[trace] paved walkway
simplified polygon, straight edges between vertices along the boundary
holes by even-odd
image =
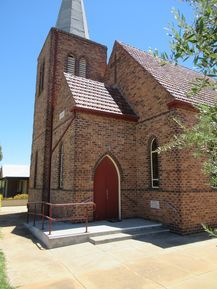
[[[17,213],[15,208],[0,208],[0,225],[3,237],[0,241],[0,248],[4,251],[7,262],[7,271],[12,286],[19,286],[23,289],[79,289],[83,288],[92,289],[191,289],[217,289],[217,239],[206,240],[206,234],[201,234],[184,237],[169,233],[139,240],[130,240],[95,246],[91,244],[87,243],[49,250],[44,249],[31,237],[22,224],[25,219],[25,214]]]

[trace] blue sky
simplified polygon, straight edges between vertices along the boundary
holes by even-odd
[[[0,76],[0,98],[1,102],[0,117],[0,143],[2,147],[4,157],[1,164],[30,164],[30,159],[33,123],[36,69],[37,57],[48,33],[51,27],[55,25],[61,1],[62,0],[0,0],[0,16],[1,38],[0,53],[1,53]],[[179,0],[85,0],[85,4],[88,21],[89,30],[91,39],[97,42],[107,45],[109,54],[116,39],[147,51],[150,47],[157,48],[161,51],[168,51],[168,44],[169,40],[164,29],[173,19],[171,12],[172,7],[179,8],[190,20],[192,16],[190,7]]]

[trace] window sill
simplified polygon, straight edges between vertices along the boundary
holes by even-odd
[[[152,191],[158,191],[162,189],[159,187],[149,187],[149,190]]]

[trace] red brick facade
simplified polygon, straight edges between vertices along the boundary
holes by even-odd
[[[45,60],[45,75],[44,88],[40,96],[36,90],[30,188],[30,201],[48,200],[54,203],[81,202],[93,197],[94,193],[93,189],[94,173],[96,166],[103,157],[107,155],[114,161],[119,171],[120,183],[120,191],[119,202],[121,218],[140,217],[160,221],[168,225],[176,232],[187,233],[202,229],[200,223],[217,224],[216,204],[217,200],[217,192],[211,189],[208,180],[201,171],[201,161],[193,158],[191,152],[184,150],[173,150],[159,155],[159,188],[153,189],[151,185],[150,150],[151,139],[156,138],[159,145],[164,144],[180,130],[172,118],[179,116],[189,124],[194,123],[196,111],[181,106],[170,105],[174,98],[171,94],[124,49],[121,44],[116,43],[108,65],[106,65],[106,47],[90,41],[52,28],[39,57],[38,72],[41,65]],[[65,67],[68,54],[73,54],[78,61],[83,56],[87,61],[87,78],[102,82],[118,89],[139,118],[125,119],[109,114],[104,115],[95,111],[76,109],[76,104],[63,73]],[[59,187],[59,178],[60,148],[62,144],[64,149],[63,189]],[[160,208],[151,208],[151,201],[157,201]],[[36,152],[38,152],[38,160],[36,167],[35,160]],[[39,86],[39,75],[36,86]]]

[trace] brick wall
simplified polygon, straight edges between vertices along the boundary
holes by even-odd
[[[185,233],[201,229],[201,223],[206,222],[210,224],[216,224],[217,220],[217,213],[215,213],[215,209],[217,201],[217,196],[210,187],[209,180],[201,171],[202,159],[196,159],[192,156],[193,150],[181,150],[175,149],[159,155],[160,181],[160,185],[159,189],[151,189],[150,156],[150,141],[153,137],[157,138],[159,145],[167,144],[174,134],[180,133],[180,129],[173,119],[180,117],[189,127],[196,122],[196,113],[185,109],[177,109],[169,110],[167,105],[172,99],[166,90],[146,71],[116,42],[106,73],[106,82],[111,85],[118,87],[140,118],[136,126],[136,144],[137,154],[136,158],[137,168],[137,215],[143,217],[161,221],[169,225],[175,231]],[[154,209],[150,208],[150,201],[159,201],[160,209]],[[116,58],[116,78],[115,75],[115,56]]]
[[[148,73],[116,42],[105,76],[106,85],[117,86],[139,117],[138,123],[85,113],[71,113],[74,103],[73,99],[63,75],[67,55],[72,54],[79,58],[85,56],[88,64],[88,78],[103,81],[106,64],[106,47],[52,28],[39,58],[39,65],[44,58],[46,62],[46,86],[40,97],[36,96],[31,170],[30,200],[38,200],[45,199],[49,188],[49,173],[51,137],[52,129],[52,146],[53,150],[51,168],[51,202],[57,203],[80,202],[93,197],[93,186],[94,174],[97,163],[107,154],[115,161],[120,171],[121,183],[121,206],[123,218],[134,217],[144,217],[148,219],[157,220],[167,224],[175,231],[186,233],[201,229],[200,222],[216,224],[217,215],[216,211],[217,193],[210,188],[209,181],[201,171],[201,160],[193,158],[192,151],[174,149],[159,156],[160,180],[160,186],[158,190],[151,187],[150,165],[150,142],[153,137],[157,138],[159,145],[165,144],[175,134],[179,133],[180,129],[174,121],[173,117],[181,117],[189,126],[195,122],[195,113],[181,108],[168,109],[168,103],[174,98]],[[64,176],[63,188],[59,188],[59,159],[60,145],[64,145]],[[39,153],[38,165],[37,188],[32,188],[34,173],[34,157],[36,149]],[[151,201],[158,201],[160,208],[156,209],[150,207]],[[60,118],[61,112],[64,112],[64,117]],[[117,64],[113,63],[116,56]],[[52,103],[54,103],[54,110],[52,111]]]
[[[94,173],[98,162],[107,154],[114,160],[119,168],[121,179],[121,195],[122,217],[132,217],[136,215],[136,209],[135,205],[136,199],[136,174],[135,151],[130,148],[135,147],[135,123],[132,122],[97,116],[90,114],[77,113],[75,120],[67,133],[62,140],[64,147],[64,188],[61,190],[58,189],[58,170],[56,170],[59,159],[58,150],[54,153],[52,165],[53,169],[52,180],[52,201],[57,203],[60,202],[80,202],[90,198],[94,199],[93,190]],[[57,139],[61,134],[62,128],[58,126],[56,134]]]
[[[34,121],[32,141],[32,147],[31,162],[30,173],[29,196],[29,201],[42,201],[42,194],[44,183],[44,168],[46,135],[46,124],[47,118],[48,102],[49,88],[48,84],[50,80],[50,72],[51,52],[50,54],[51,38],[49,34],[48,36],[38,58],[36,86],[35,102],[34,109]],[[40,79],[39,72],[43,61],[45,61],[45,66],[44,87],[43,91],[39,94],[39,77]],[[38,172],[36,178],[36,186],[34,185],[35,173],[36,151],[38,154]]]
[[[73,54],[76,58],[76,74],[78,71],[78,62],[81,57],[85,57],[87,64],[87,77],[91,79],[101,81],[103,80],[106,66],[107,52],[107,48],[102,45],[80,37],[52,28],[46,40],[38,59],[38,70],[36,88],[34,120],[31,163],[30,184],[30,201],[42,199],[48,201],[49,199],[50,177],[50,164],[52,140],[52,131],[53,105],[55,108],[58,97],[62,97],[59,94],[68,55]],[[45,71],[44,88],[40,96],[38,92],[39,82],[39,75],[40,67],[44,60],[45,62]],[[37,182],[36,188],[34,188],[35,162],[35,156],[37,150],[39,152]]]

